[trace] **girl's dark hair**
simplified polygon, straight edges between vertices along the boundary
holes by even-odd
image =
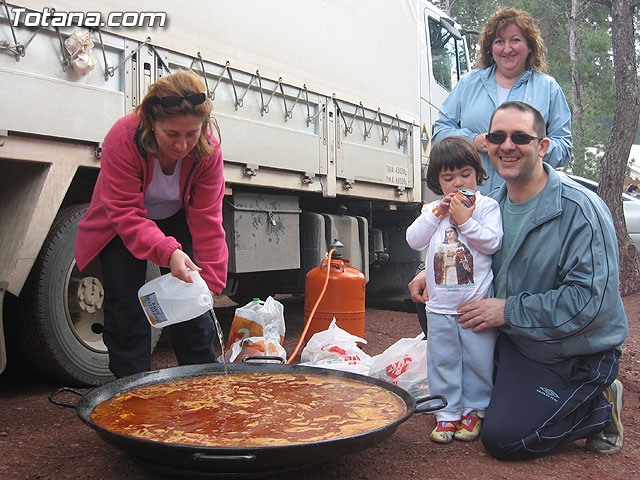
[[[210,116],[212,109],[212,101],[207,97],[204,102],[194,105],[185,99],[177,106],[166,107],[159,103],[158,99],[165,96],[186,96],[196,93],[206,93],[206,87],[204,81],[194,71],[182,69],[157,81],[150,86],[143,100],[135,109],[135,113],[140,117],[142,126],[141,141],[144,150],[157,156],[158,148],[153,130],[153,122],[163,120],[180,115],[184,116],[191,115],[201,117],[203,121],[199,140],[190,153],[196,161],[211,155],[216,148],[208,142],[207,132],[215,128],[220,140],[220,134],[217,124]]]
[[[488,177],[482,165],[481,159],[477,151],[471,142],[466,138],[459,136],[449,136],[433,144],[431,151],[427,172],[427,185],[430,190],[439,195],[443,195],[439,180],[440,171],[447,170],[460,169],[466,166],[472,166],[476,173],[476,179],[477,185],[481,185]]]

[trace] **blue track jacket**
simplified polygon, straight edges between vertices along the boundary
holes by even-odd
[[[628,325],[619,290],[619,258],[616,234],[610,213],[605,203],[594,193],[554,171],[549,165],[543,164],[548,174],[548,180],[532,218],[532,223],[515,240],[512,256],[503,260],[508,264],[506,284],[507,296],[504,312],[506,324],[502,329],[522,353],[533,360],[544,363],[554,363],[573,356],[587,355],[619,347],[627,336]],[[503,208],[507,193],[506,184],[491,194]]]

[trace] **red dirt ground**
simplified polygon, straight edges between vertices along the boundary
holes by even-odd
[[[276,477],[315,480],[331,478],[380,480],[390,478],[431,480],[448,478],[527,480],[531,478],[578,479],[595,479],[599,480],[640,478],[640,294],[623,298],[630,325],[630,335],[625,343],[619,376],[626,389],[625,404],[622,415],[626,436],[624,451],[614,456],[596,455],[584,450],[584,441],[576,442],[535,460],[512,462],[497,461],[486,454],[480,442],[467,443],[456,442],[443,446],[432,443],[427,437],[435,421],[431,415],[413,416],[403,423],[390,438],[371,448],[343,456],[314,468]],[[0,479],[31,479],[144,480],[164,478],[136,463],[131,457],[106,443],[78,418],[74,410],[55,406],[48,401],[48,395],[59,386],[37,378],[19,378],[6,374],[0,375]],[[399,338],[414,337],[420,332],[415,314],[397,311],[367,308],[365,336],[369,344],[364,349],[371,355],[379,354]],[[284,305],[288,331],[285,342],[286,352],[292,352],[302,329],[302,299],[293,297],[278,298]],[[154,369],[176,365],[170,346],[162,339],[153,357]],[[236,304],[222,297],[215,308],[227,334]],[[75,396],[67,401],[76,402]]]

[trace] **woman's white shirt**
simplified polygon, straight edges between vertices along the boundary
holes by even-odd
[[[145,192],[144,203],[147,210],[147,218],[158,220],[168,218],[178,212],[181,207],[179,182],[182,159],[178,161],[171,176],[164,174],[157,158],[154,157],[153,177]]]

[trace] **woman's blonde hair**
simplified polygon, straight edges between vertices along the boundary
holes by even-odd
[[[196,145],[189,153],[198,161],[209,156],[214,152],[215,148],[209,141],[206,133],[214,127],[220,139],[220,132],[218,126],[210,116],[212,109],[212,102],[207,94],[205,101],[195,106],[188,99],[183,99],[179,105],[168,107],[164,105],[159,101],[162,97],[171,96],[185,97],[197,93],[207,93],[204,81],[193,70],[180,70],[157,81],[151,85],[142,102],[135,108],[135,112],[141,120],[140,144],[148,153],[158,155],[158,147],[153,129],[153,122],[162,120],[180,115],[194,115],[203,119],[200,137]]]
[[[535,24],[533,19],[528,12],[508,7],[504,7],[499,9],[493,13],[486,23],[480,36],[480,50],[476,63],[476,67],[481,68],[486,68],[496,64],[492,54],[492,45],[499,31],[508,26],[514,24],[521,30],[531,51],[527,59],[527,68],[546,73],[547,69],[544,44],[539,29]]]

